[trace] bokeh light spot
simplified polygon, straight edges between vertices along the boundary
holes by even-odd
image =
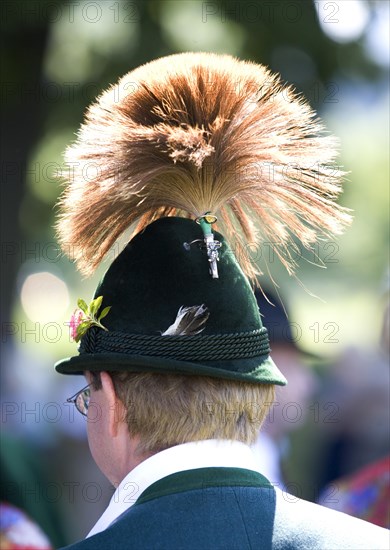
[[[36,322],[44,323],[56,320],[62,318],[68,307],[69,303],[69,293],[66,284],[58,277],[49,272],[40,272],[28,275],[22,286],[20,297],[23,309],[26,315],[31,321]]]
[[[359,0],[341,0],[329,2],[328,0],[319,0],[314,3],[316,8],[319,23],[325,34],[335,41],[341,43],[347,43],[359,39],[363,33],[369,21],[370,15],[369,7],[365,1]]]

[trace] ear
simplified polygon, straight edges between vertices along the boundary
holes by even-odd
[[[104,397],[108,406],[108,424],[109,432],[112,437],[116,437],[118,434],[119,426],[123,423],[123,419],[125,416],[125,408],[123,404],[120,399],[116,395],[114,385],[111,376],[106,372],[101,372],[100,375]]]

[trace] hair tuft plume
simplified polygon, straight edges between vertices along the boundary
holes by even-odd
[[[67,151],[65,159],[69,169],[65,178],[67,185],[60,202],[59,235],[63,247],[71,251],[80,271],[91,274],[121,234],[132,225],[137,233],[158,217],[176,215],[196,218],[209,211],[218,216],[218,228],[236,250],[246,250],[247,244],[272,243],[278,256],[291,273],[294,266],[292,250],[296,236],[308,248],[321,236],[338,234],[350,220],[347,210],[337,204],[343,173],[334,166],[337,144],[334,138],[324,133],[323,126],[307,103],[261,65],[209,53],[184,53],[153,61],[129,73],[104,93],[89,109],[76,141]],[[240,254],[239,259],[246,274],[253,279],[257,268],[248,254]]]

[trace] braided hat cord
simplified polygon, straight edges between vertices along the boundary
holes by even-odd
[[[151,356],[186,361],[208,361],[247,358],[268,355],[270,351],[267,329],[265,327],[248,332],[210,335],[176,336],[169,336],[129,334],[118,332],[104,332],[92,326],[81,340],[80,349],[80,354],[117,353],[131,355]]]

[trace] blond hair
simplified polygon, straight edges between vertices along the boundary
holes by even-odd
[[[138,449],[139,454],[149,455],[181,443],[210,439],[221,439],[236,440],[249,444],[254,442],[261,426],[274,399],[274,386],[269,384],[259,384],[201,376],[174,374],[116,372],[111,374],[117,396],[126,407],[126,421],[130,435],[140,435],[141,442]],[[100,381],[96,373],[91,373],[97,390]]]

